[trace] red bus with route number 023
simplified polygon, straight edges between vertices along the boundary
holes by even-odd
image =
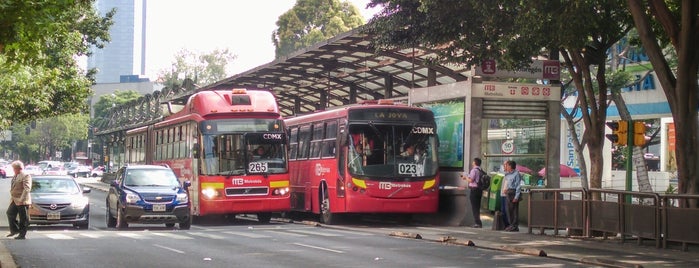
[[[189,180],[193,183],[189,190],[193,216],[218,215],[228,215],[231,219],[237,214],[256,214],[259,222],[269,222],[273,212],[285,212],[290,210],[289,180],[287,154],[287,135],[284,131],[283,121],[275,98],[269,91],[261,90],[234,89],[230,90],[203,91],[194,94],[183,104],[177,105],[169,103],[162,106],[167,116],[160,122],[127,131],[125,157],[127,163],[151,164],[167,164],[172,168],[181,180]]]
[[[438,144],[434,115],[431,110],[394,103],[389,100],[379,100],[285,119],[289,135],[289,162],[291,193],[291,210],[319,214],[322,222],[331,224],[339,220],[340,216],[347,213],[401,213],[408,214],[437,212],[439,179],[437,154]]]

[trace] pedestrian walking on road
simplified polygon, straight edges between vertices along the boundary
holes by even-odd
[[[506,186],[505,189],[506,197],[507,215],[510,225],[504,229],[506,231],[515,232],[519,232],[518,225],[519,204],[521,193],[521,187],[522,177],[520,173],[516,170],[516,161],[508,161],[505,167],[505,171],[506,173],[503,180]]]
[[[10,164],[14,170],[15,174],[12,180],[10,191],[11,199],[6,215],[7,213],[10,232],[6,237],[12,237],[16,235],[15,239],[26,239],[26,235],[29,224],[28,208],[31,203],[31,195],[32,179],[30,175],[23,172],[24,166],[21,161],[15,161]]]
[[[482,195],[483,190],[478,187],[478,183],[480,179],[482,172],[485,172],[480,168],[482,161],[480,158],[474,158],[472,163],[472,167],[470,171],[467,176],[461,175],[462,179],[466,179],[468,182],[469,193],[469,197],[475,224],[471,227],[476,228],[482,228],[482,222],[480,216],[480,211]]]

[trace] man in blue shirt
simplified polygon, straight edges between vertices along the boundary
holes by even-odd
[[[504,185],[506,185],[506,197],[507,215],[510,225],[504,229],[505,231],[514,232],[518,232],[518,219],[519,203],[521,195],[521,187],[522,177],[520,173],[516,170],[516,161],[508,161],[505,167]]]

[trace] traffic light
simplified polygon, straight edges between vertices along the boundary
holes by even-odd
[[[605,123],[613,132],[613,134],[609,134],[605,135],[613,144],[621,146],[627,145],[628,126],[628,122],[623,120],[618,121],[614,121]]]
[[[634,145],[637,146],[641,147],[645,145],[646,141],[645,133],[646,131],[646,126],[644,122],[642,121],[634,121]]]

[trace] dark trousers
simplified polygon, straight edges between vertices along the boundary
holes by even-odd
[[[507,201],[507,197],[505,196],[501,196],[500,199],[501,203],[500,204],[500,209],[502,217],[503,226],[507,227],[511,224],[510,223],[508,216]]]
[[[6,213],[7,214],[9,227],[11,233],[19,233],[19,236],[24,237],[26,234],[29,224],[28,205],[16,205],[11,201]],[[19,215],[19,220],[17,219]]]
[[[470,193],[469,197],[473,214],[475,224],[481,226],[482,226],[482,222],[480,216],[480,211],[482,196],[482,191],[478,189],[472,189],[474,188],[470,189]]]
[[[511,202],[513,201],[515,196],[515,191],[511,190],[507,192],[507,217],[510,224],[513,228],[518,228],[518,218],[519,206],[519,202],[515,203]]]

